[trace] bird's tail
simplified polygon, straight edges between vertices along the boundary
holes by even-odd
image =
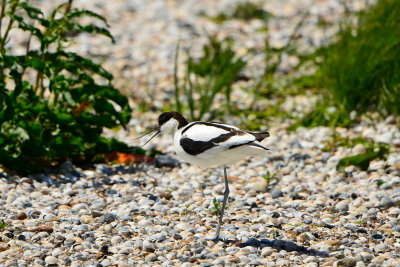
[[[256,138],[256,140],[260,142],[266,138],[270,136],[269,132],[252,132],[248,131],[246,132],[252,135]]]

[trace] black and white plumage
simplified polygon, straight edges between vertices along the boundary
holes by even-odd
[[[242,130],[234,126],[213,122],[193,122],[189,123],[180,113],[172,111],[173,112],[165,112],[160,115],[158,120],[159,126],[148,133],[158,130],[156,134],[151,138],[145,144],[161,132],[172,134],[175,152],[180,160],[202,167],[224,166],[225,186],[224,198],[216,234],[214,240],[219,240],[219,234],[226,202],[229,194],[228,182],[226,172],[226,165],[234,163],[243,159],[249,156],[263,156],[268,149],[259,143],[270,134],[267,132],[256,133]]]

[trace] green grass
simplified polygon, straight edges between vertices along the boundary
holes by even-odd
[[[215,198],[213,198],[213,200],[212,207],[207,211],[212,215],[217,216],[221,216],[220,215],[222,208],[222,202]],[[228,209],[229,207],[229,205],[227,205],[226,204],[225,209]]]
[[[338,171],[343,171],[347,167],[352,165],[357,167],[364,171],[368,170],[371,161],[378,159],[385,159],[389,153],[390,149],[390,145],[383,143],[376,143],[368,139],[360,137],[353,139],[348,138],[344,138],[338,135],[334,135],[331,142],[326,142],[325,146],[324,151],[330,151],[335,149],[340,146],[347,147],[353,147],[358,144],[364,145],[365,152],[356,155],[345,157],[341,159],[336,167]],[[379,186],[377,182],[378,188]]]
[[[210,17],[210,19],[217,23],[222,23],[228,20],[236,19],[240,20],[249,21],[253,19],[258,19],[262,20],[267,21],[270,16],[271,16],[270,13],[264,10],[263,9],[261,5],[249,2],[244,2],[246,3],[240,3],[234,7],[233,11],[230,13],[221,13],[213,17]]]
[[[245,67],[246,63],[241,57],[238,57],[232,47],[234,42],[229,39],[220,40],[215,36],[210,36],[209,41],[203,48],[203,56],[196,58],[192,57],[188,51],[185,74],[184,80],[179,80],[178,75],[178,69],[179,45],[177,48],[175,62],[174,80],[175,88],[175,107],[178,112],[188,115],[190,120],[201,120],[207,112],[211,115],[210,119],[221,113],[231,113],[231,92],[233,84],[236,82],[242,69]],[[215,107],[214,100],[218,94],[224,95],[225,103],[219,110]],[[188,105],[184,105],[185,101]]]
[[[391,114],[399,114],[400,110],[400,2],[395,0],[380,0],[374,5],[361,12],[354,14],[347,12],[340,26],[340,30],[335,37],[335,42],[316,51],[311,57],[318,66],[318,70],[314,76],[315,82],[314,86],[320,88],[319,93],[323,94],[323,100],[312,113],[308,114],[300,121],[301,125],[311,127],[317,125],[337,125],[346,126],[350,124],[351,120],[348,114],[352,111],[356,111],[358,115],[367,112],[378,112],[382,117]],[[332,117],[327,112],[326,106],[334,106],[338,111]],[[356,23],[352,19],[355,15]]]
[[[272,181],[274,181],[276,174],[276,173],[271,174],[268,170],[266,174],[267,175],[262,175],[262,179],[263,177],[267,183],[267,187],[268,189]]]
[[[360,220],[356,221],[356,223],[360,226],[364,226],[362,225],[366,224],[366,219],[364,219]]]
[[[2,219],[0,223],[0,232],[3,232],[8,225],[3,219]]]
[[[379,189],[384,183],[385,182],[379,179],[376,181],[376,184]]]

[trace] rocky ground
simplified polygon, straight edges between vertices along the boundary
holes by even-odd
[[[163,136],[153,143],[156,148],[166,153],[166,157],[157,158],[156,164],[127,166],[119,165],[97,165],[90,169],[81,169],[67,162],[55,170],[32,177],[19,177],[0,171],[0,217],[7,225],[0,223],[0,266],[132,266],[139,265],[192,266],[254,265],[277,266],[400,266],[400,151],[400,133],[397,119],[390,117],[383,121],[376,122],[367,120],[349,129],[338,128],[334,130],[323,127],[287,132],[285,124],[272,126],[269,130],[271,135],[265,143],[271,150],[265,158],[253,158],[229,167],[230,195],[221,234],[225,242],[215,243],[206,239],[214,236],[218,218],[213,214],[213,198],[222,199],[224,188],[221,177],[222,169],[203,169],[174,161],[171,136]],[[215,14],[232,6],[231,1],[93,1],[81,1],[81,5],[99,12],[108,17],[118,43],[114,47],[100,39],[82,36],[74,49],[99,57],[108,53],[107,64],[116,77],[116,83],[121,85],[137,99],[150,100],[155,108],[163,104],[170,95],[172,87],[173,58],[177,39],[192,40],[191,46],[195,49],[205,41],[204,32],[236,35],[238,51],[242,47],[262,46],[263,36],[257,30],[261,23],[233,21],[219,26],[198,14],[202,11]],[[310,11],[309,22],[301,33],[317,45],[328,32],[318,32],[315,27],[320,16],[333,21],[342,13],[339,1],[294,1],[268,1],[264,7],[277,17],[270,21],[271,37],[278,47],[287,37],[306,9]],[[363,153],[364,146],[340,147],[325,152],[334,134],[353,139],[361,135],[375,141],[394,145],[386,160],[373,160],[367,172],[348,166],[342,173],[335,169],[341,157]],[[108,132],[124,140],[156,123],[157,113],[142,114],[136,111],[137,116],[131,123],[131,133],[119,132]],[[274,174],[269,183],[261,176]]]

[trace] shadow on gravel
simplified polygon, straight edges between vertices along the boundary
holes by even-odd
[[[311,256],[327,257],[329,256],[327,252],[323,251],[318,251],[313,249],[309,249],[304,246],[299,245],[294,242],[278,239],[274,240],[262,239],[259,240],[255,238],[250,238],[248,241],[239,243],[241,241],[235,240],[222,240],[226,244],[235,244],[240,247],[245,247],[250,246],[258,248],[271,247],[277,249],[278,251],[283,250],[289,252],[296,251],[302,254],[313,255]]]

